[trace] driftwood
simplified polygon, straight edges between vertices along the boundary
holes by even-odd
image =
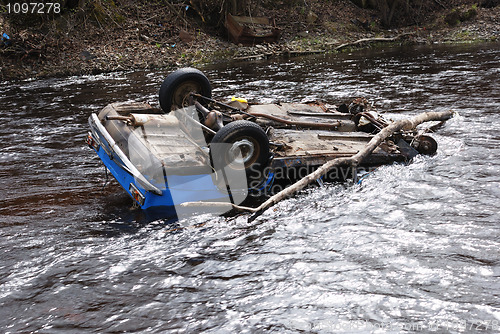
[[[256,208],[245,207],[227,203],[221,203],[193,202],[180,204],[185,207],[201,206],[223,207],[239,211],[245,211],[253,213],[249,218],[249,222],[254,220],[270,207],[279,202],[289,197],[319,179],[326,174],[333,168],[338,167],[356,167],[384,141],[389,137],[395,133],[402,130],[410,130],[422,123],[430,121],[443,121],[452,117],[454,112],[450,110],[442,112],[428,112],[420,114],[411,119],[406,119],[393,122],[383,129],[370,140],[364,148],[354,155],[350,157],[337,158],[327,162],[314,171],[292,185],[284,189],[267,200]]]
[[[414,33],[404,33],[393,37],[387,38],[383,37],[367,38],[360,39],[356,41],[339,45],[332,48],[336,43],[327,43],[323,44],[324,48],[313,50],[283,50],[266,52],[258,54],[238,57],[232,58],[235,60],[247,60],[268,59],[274,57],[288,56],[286,57],[296,56],[316,54],[324,53],[329,51],[338,52],[345,48],[360,45],[364,43],[387,42],[393,42],[402,39],[402,38],[413,34]]]
[[[347,47],[356,46],[364,43],[385,42],[391,42],[396,41],[403,38],[404,37],[410,35],[412,35],[412,33],[404,33],[390,38],[381,37],[371,38],[366,38],[360,39],[356,41],[348,43],[345,43],[335,47],[334,49],[335,51],[339,51]],[[328,44],[326,45],[332,45],[332,43]]]

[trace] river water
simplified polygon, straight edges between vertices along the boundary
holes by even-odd
[[[498,333],[500,322],[500,217],[498,207],[500,196],[500,49],[498,44],[370,50],[346,54],[252,63],[218,64],[201,68],[214,84],[214,97],[225,98],[235,95],[262,102],[321,100],[337,104],[363,95],[393,119],[422,112],[452,109],[460,113],[434,134],[439,144],[438,155],[418,158],[410,166],[394,165],[379,168],[360,185],[332,184],[304,192],[273,207],[253,223],[247,223],[246,216],[231,218],[198,215],[190,224],[199,226],[177,230],[173,221],[166,219],[152,221],[140,211],[131,209],[132,202],[113,180],[104,188],[104,166],[84,143],[88,116],[112,101],[135,100],[157,103],[156,94],[166,72],[129,72],[0,84],[0,255],[0,328],[2,333],[162,332],[183,333],[290,333],[377,332]]]

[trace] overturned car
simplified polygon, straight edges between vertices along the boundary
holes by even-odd
[[[140,208],[162,210],[166,215],[174,214],[179,216],[181,203],[206,201],[239,204],[251,197],[264,197],[281,189],[332,159],[353,156],[363,148],[376,134],[390,123],[378,115],[363,98],[358,98],[351,103],[335,107],[316,101],[307,103],[252,104],[238,97],[224,103],[211,98],[211,86],[207,77],[197,69],[184,68],[168,74],[161,86],[159,96],[160,108],[153,108],[150,104],[134,102],[112,103],[89,117],[90,130],[87,137],[87,144],[95,151],[109,171]],[[397,132],[385,140],[354,169],[336,169],[317,182],[356,177],[360,171],[395,162],[408,162],[417,154],[435,154],[438,144],[430,137],[411,130]]]

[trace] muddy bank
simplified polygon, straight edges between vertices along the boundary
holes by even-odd
[[[124,70],[175,68],[181,66],[195,66],[201,63],[235,60],[251,60],[276,57],[289,57],[315,53],[338,52],[383,44],[420,44],[498,41],[500,34],[500,7],[484,8],[473,5],[462,5],[458,10],[444,9],[426,24],[388,30],[382,29],[372,10],[360,8],[346,0],[317,9],[318,15],[311,9],[296,21],[291,19],[293,13],[285,11],[266,11],[276,19],[277,24],[282,30],[281,39],[276,43],[251,46],[236,45],[228,41],[227,35],[222,29],[208,28],[195,18],[181,15],[174,9],[156,4],[141,8],[125,8],[118,16],[105,13],[103,20],[81,19],[77,15],[62,17],[43,29],[33,29],[13,24],[6,16],[0,16],[0,34],[6,33],[10,37],[8,41],[4,39],[0,48],[0,80],[91,74]],[[470,17],[465,15],[472,10]]]

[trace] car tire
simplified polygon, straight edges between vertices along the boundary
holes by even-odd
[[[189,106],[189,96],[192,92],[197,93],[208,98],[211,98],[212,89],[208,79],[200,70],[192,68],[182,68],[171,73],[165,78],[160,88],[159,95],[159,100],[161,108],[166,114],[173,110],[184,107]],[[201,101],[199,102],[206,105],[206,101]]]
[[[264,176],[263,172],[268,163],[270,154],[269,139],[267,135],[261,127],[255,123],[244,120],[240,120],[229,123],[223,127],[216,133],[211,142],[211,154],[212,162],[216,168],[221,166],[240,169],[243,165],[244,167],[248,181],[260,180]],[[238,162],[236,168],[232,163],[235,156],[240,151],[242,160]],[[218,143],[231,144],[229,145],[213,145]]]

